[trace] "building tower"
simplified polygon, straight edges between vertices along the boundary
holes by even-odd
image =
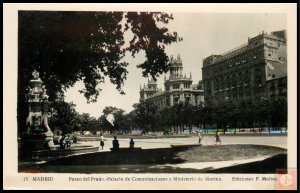
[[[182,67],[182,61],[179,54],[178,54],[176,59],[173,58],[173,56],[171,56],[170,61],[170,79],[178,79],[183,77],[182,74],[183,65]]]
[[[179,102],[180,101],[189,101],[191,97],[191,94],[184,91],[191,89],[192,81],[192,79],[185,76],[184,77],[182,72],[183,68],[182,59],[181,59],[179,54],[178,54],[176,59],[174,59],[171,55],[170,62],[170,74],[169,79],[165,81],[165,90],[170,92],[167,102],[167,104],[171,106],[175,103]]]
[[[198,89],[199,85],[192,85],[193,80],[191,74],[188,78],[186,75],[183,75],[183,64],[179,54],[175,59],[172,55],[170,58],[169,69],[169,77],[164,76],[164,82],[165,90],[159,89],[157,88],[157,84],[152,80],[148,80],[148,84],[142,88],[140,88],[140,101],[145,101],[153,103],[158,109],[161,109],[172,106],[177,103],[182,102],[188,103],[192,105],[197,105],[201,102],[203,102],[203,89]]]
[[[148,78],[148,83],[146,86],[145,84],[143,88],[140,88],[140,100],[144,100],[153,95],[157,93],[158,92],[157,85],[157,84],[151,77],[150,81]]]

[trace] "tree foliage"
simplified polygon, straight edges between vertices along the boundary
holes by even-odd
[[[173,19],[172,15],[164,13],[144,12],[139,13],[135,12],[89,12],[57,11],[19,11],[19,90],[23,91],[31,77],[31,72],[35,69],[39,71],[42,79],[50,92],[50,100],[54,100],[63,95],[63,92],[77,81],[82,80],[86,87],[81,91],[85,96],[89,102],[95,102],[101,90],[97,85],[104,82],[106,77],[114,84],[119,92],[123,93],[122,87],[127,76],[128,72],[126,68],[129,64],[124,60],[125,52],[129,51],[134,57],[139,51],[144,50],[146,54],[146,61],[137,66],[143,70],[143,76],[151,76],[154,78],[160,74],[168,71],[168,59],[164,50],[165,46],[178,40],[177,33],[171,33],[165,26],[169,21]],[[125,45],[124,33],[129,30],[133,33],[133,37],[129,42],[129,46]],[[158,26],[163,23],[163,27]]]
[[[55,112],[53,118],[51,119],[54,126],[63,128],[63,132],[68,132],[73,129],[77,130],[94,132],[99,130],[106,131],[113,133],[119,132],[128,133],[134,128],[142,129],[144,134],[150,131],[172,131],[176,133],[181,133],[185,129],[191,130],[192,127],[202,128],[206,131],[210,128],[221,128],[225,132],[227,128],[236,128],[235,133],[237,128],[252,128],[255,121],[257,127],[262,127],[275,128],[287,126],[287,102],[285,98],[261,98],[251,105],[239,105],[230,100],[222,105],[208,106],[201,104],[194,106],[186,102],[175,103],[173,106],[164,108],[159,110],[152,102],[143,102],[132,105],[135,109],[127,113],[122,109],[115,107],[109,106],[104,109],[102,114],[98,119],[91,117],[87,113],[80,114],[75,111],[73,103],[57,103],[59,111]],[[112,123],[107,120],[108,115],[113,115],[114,119]]]
[[[26,89],[29,81],[32,77],[31,74],[34,70],[38,71],[47,88],[50,101],[63,101],[64,97],[64,92],[78,81],[83,81],[84,87],[80,92],[84,95],[88,102],[96,102],[101,90],[101,84],[108,80],[115,85],[120,94],[125,94],[122,89],[128,73],[127,68],[129,64],[124,59],[126,52],[130,53],[134,56],[141,51],[145,51],[146,55],[146,61],[137,66],[142,69],[142,76],[151,76],[155,80],[158,75],[169,70],[168,59],[164,50],[165,46],[179,40],[176,32],[170,32],[166,27],[169,21],[173,20],[173,16],[165,13],[155,12],[88,12],[66,11],[19,11],[18,33],[18,111],[19,129],[24,130],[23,122],[28,114],[27,105],[25,102]],[[133,35],[132,39],[126,42],[125,35],[126,31],[131,31]]]
[[[76,112],[75,107],[76,105],[72,103],[62,102],[55,102],[57,103],[52,103],[53,113],[52,111],[52,116],[50,120],[50,125],[54,131],[54,129],[56,129],[60,130],[64,133],[70,133],[77,128],[80,121],[78,112]]]
[[[157,108],[153,103],[147,102],[142,102],[135,105],[134,106],[135,115],[134,120],[137,125],[141,128],[143,128],[145,133],[149,131],[149,130],[153,128],[154,129],[156,125],[155,125],[157,118]]]
[[[132,119],[132,115],[130,114],[126,114],[124,110],[122,109],[110,106],[106,107],[105,108],[102,114],[99,119],[101,129],[103,130],[110,131],[113,133],[117,131],[123,131],[125,132],[129,130],[133,127]],[[114,116],[112,120],[108,120],[108,116],[110,115]]]

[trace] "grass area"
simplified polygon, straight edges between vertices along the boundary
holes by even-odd
[[[269,146],[255,145],[213,145],[211,146],[204,146],[200,148],[195,147],[188,150],[182,152],[178,152],[176,156],[181,159],[185,160],[185,162],[206,162],[219,161],[240,160],[251,159],[255,158],[271,156],[283,153],[287,153],[287,150],[281,148]]]

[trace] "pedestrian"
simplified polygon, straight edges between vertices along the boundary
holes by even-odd
[[[100,145],[102,148],[103,151],[104,143],[104,138],[102,134],[100,136]]]
[[[216,133],[216,145],[217,143],[221,144],[220,134],[217,132]]]
[[[57,139],[57,144],[60,144],[62,137],[62,135],[59,135]]]
[[[134,142],[132,137],[129,144],[129,148],[134,148],[134,143],[136,142]]]
[[[119,142],[116,135],[115,137],[114,135],[113,146],[114,151],[115,150],[119,149]]]
[[[71,137],[68,135],[67,136],[65,139],[65,149],[68,150],[66,149],[70,150],[71,149],[72,141]]]
[[[77,138],[74,134],[73,139],[73,143],[76,144],[77,142]]]
[[[60,140],[60,149],[65,149],[65,145],[66,141],[65,140],[65,136],[62,136]]]
[[[198,136],[199,140],[198,142],[200,145],[203,138],[201,130],[199,133],[198,131]]]

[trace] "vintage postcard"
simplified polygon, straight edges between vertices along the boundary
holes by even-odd
[[[87,189],[93,190],[112,189],[141,189],[224,190],[229,189],[278,190],[297,190],[297,87],[296,4],[8,4],[4,4],[4,37],[4,85],[3,188],[7,190],[36,189],[64,190]]]

